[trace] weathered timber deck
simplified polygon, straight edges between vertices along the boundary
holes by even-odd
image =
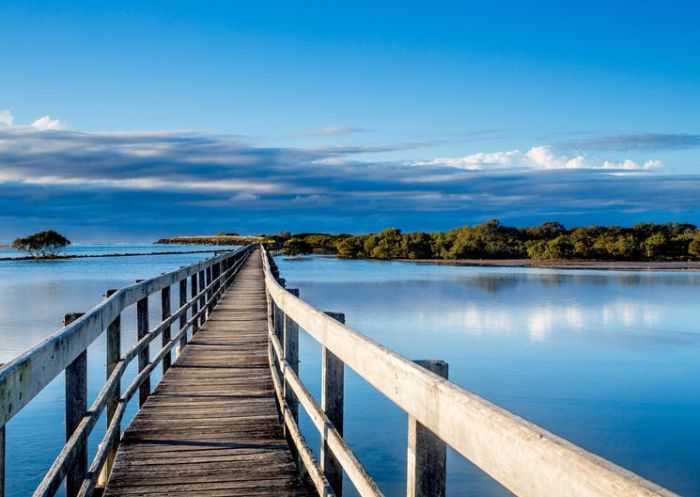
[[[267,312],[261,254],[257,251],[250,256],[202,329],[197,333],[148,399],[125,432],[104,496],[166,496],[171,495],[222,496],[297,496],[306,495],[278,419],[274,390],[268,363]]]

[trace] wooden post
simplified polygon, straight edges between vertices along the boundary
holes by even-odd
[[[145,297],[137,302],[137,339],[140,340],[149,332],[149,312],[148,297]],[[150,374],[139,387],[139,407],[143,406],[150,394],[151,389],[150,380]],[[147,367],[150,361],[149,351],[150,347],[147,345],[143,350],[139,352],[138,359],[138,369],[139,373]]]
[[[169,286],[161,289],[161,311],[162,321],[164,321],[171,316],[171,289]],[[172,326],[167,326],[162,332],[162,346],[164,347],[168,345],[171,339],[171,330]],[[171,352],[169,352],[163,357],[162,364],[163,376],[170,367],[172,361]]]
[[[343,434],[344,390],[344,363],[334,354],[322,345],[322,373],[321,396],[321,407],[341,437]],[[325,436],[322,436],[320,463],[323,470],[336,496],[341,497],[342,493],[343,472],[342,467],[328,447]],[[329,316],[345,325],[345,317],[344,313],[325,312]]]
[[[0,428],[0,497],[5,497],[5,471],[6,463],[6,429],[4,424]],[[4,363],[0,363],[0,367],[2,367]]]
[[[202,291],[205,289],[205,271],[203,270],[199,272],[199,290]],[[200,310],[205,308],[206,300],[206,292],[200,299],[199,308]],[[200,326],[204,324],[207,318],[206,311],[201,313],[200,322]]]
[[[282,340],[284,359],[292,370],[298,374],[299,368],[299,348],[298,325],[281,311],[279,311],[281,322],[283,336]],[[298,400],[285,378],[284,385],[284,394],[286,402],[294,419],[298,424]],[[299,289],[290,289],[289,292],[296,296],[299,296]]]
[[[70,439],[73,433],[87,413],[87,350],[85,350],[65,369],[65,384],[66,442]],[[78,449],[74,464],[66,472],[66,497],[76,497],[87,474],[87,444],[83,443]],[[65,314],[64,325],[68,325],[81,317],[82,313]]]
[[[213,306],[213,302],[212,298],[213,294],[213,290],[210,288],[206,293],[207,301],[210,301],[207,305],[206,315],[208,319],[212,311]],[[209,287],[212,283],[212,265],[205,269],[206,279],[206,286]]]
[[[218,302],[219,298],[219,291],[221,287],[221,282],[217,280],[221,274],[221,263],[215,263],[213,266],[213,274],[212,276],[214,281],[216,281],[214,286],[215,302]]]
[[[179,306],[181,307],[187,304],[187,281],[185,277],[179,283]],[[184,333],[180,340],[179,345],[177,349],[176,356],[177,357],[181,354],[187,344],[187,333]],[[187,312],[185,312],[180,316],[179,325],[180,331],[186,326],[187,322]]]
[[[198,292],[198,278],[197,274],[192,274],[190,280],[191,285],[192,313],[192,318],[196,315],[199,309],[198,301],[195,298]],[[192,337],[199,329],[199,325],[200,319],[194,319],[192,327]]]
[[[119,314],[107,328],[106,338],[107,342],[106,347],[106,377],[108,380],[121,358],[121,317]],[[106,483],[115,461],[120,435],[119,429],[112,440],[112,444],[102,469],[99,476],[98,483],[103,486]],[[108,398],[106,409],[107,414],[106,419],[106,425],[108,428],[111,423],[119,403],[121,387],[121,382],[118,380],[114,393]],[[118,290],[114,289],[109,289],[105,295],[106,299],[110,297]]]
[[[275,333],[281,344],[283,340],[283,325],[282,312],[274,301],[272,302],[273,312],[273,325]]]
[[[5,497],[5,459],[6,445],[5,441],[6,435],[5,424],[0,429],[0,497]]]
[[[424,426],[416,421],[414,417],[409,415],[408,442],[407,497],[445,497],[446,470],[446,444],[433,433]],[[414,362],[445,379],[448,379],[448,365],[445,361],[437,360],[422,360]]]

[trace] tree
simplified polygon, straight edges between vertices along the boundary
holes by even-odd
[[[286,240],[283,245],[283,253],[286,255],[294,256],[311,253],[313,249],[313,247],[303,239],[294,237]]]
[[[664,233],[660,232],[656,232],[647,238],[643,243],[644,252],[646,257],[651,258],[658,258],[666,252],[668,241]]]
[[[688,248],[688,254],[692,257],[696,258],[700,258],[700,233],[697,233],[694,237],[690,242]]]
[[[18,238],[13,241],[12,247],[17,250],[28,252],[33,258],[50,258],[55,257],[67,246],[71,244],[70,240],[53,230],[47,230],[29,236],[24,238]]]
[[[364,249],[365,237],[361,236],[351,236],[338,241],[336,244],[337,253],[340,258],[345,258],[352,259],[361,258],[366,256]]]

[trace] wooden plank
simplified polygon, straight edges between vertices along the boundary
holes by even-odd
[[[203,497],[249,495],[302,496],[306,494],[282,431],[276,408],[275,395],[267,359],[267,320],[260,253],[254,253],[246,262],[205,323],[174,362],[124,433],[113,470],[104,492],[105,496],[136,496],[195,495]],[[199,290],[205,288],[207,273],[197,275]],[[261,312],[251,312],[242,302],[249,303]]]

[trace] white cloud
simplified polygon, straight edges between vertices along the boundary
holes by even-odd
[[[65,124],[60,121],[56,119],[52,119],[49,115],[45,115],[34,121],[31,125],[31,127],[40,130],[56,130],[65,128]]]
[[[325,135],[336,135],[356,133],[366,131],[362,128],[354,127],[350,126],[336,125],[331,125],[325,127],[318,130],[319,133]]]
[[[480,152],[461,157],[443,158],[438,158],[428,161],[415,162],[418,165],[445,166],[468,170],[477,170],[501,168],[517,169],[521,168],[534,169],[610,169],[633,170],[654,170],[663,168],[662,162],[658,160],[651,160],[641,163],[628,159],[619,162],[606,160],[600,161],[583,154],[568,154],[557,155],[551,146],[543,145],[531,147],[526,153],[516,149],[512,150],[486,153]]]
[[[256,201],[260,199],[260,195],[250,192],[240,192],[230,197],[230,200],[236,202],[252,202]]]
[[[0,109],[0,126],[11,126],[13,123],[14,119],[10,111],[6,109]]]

